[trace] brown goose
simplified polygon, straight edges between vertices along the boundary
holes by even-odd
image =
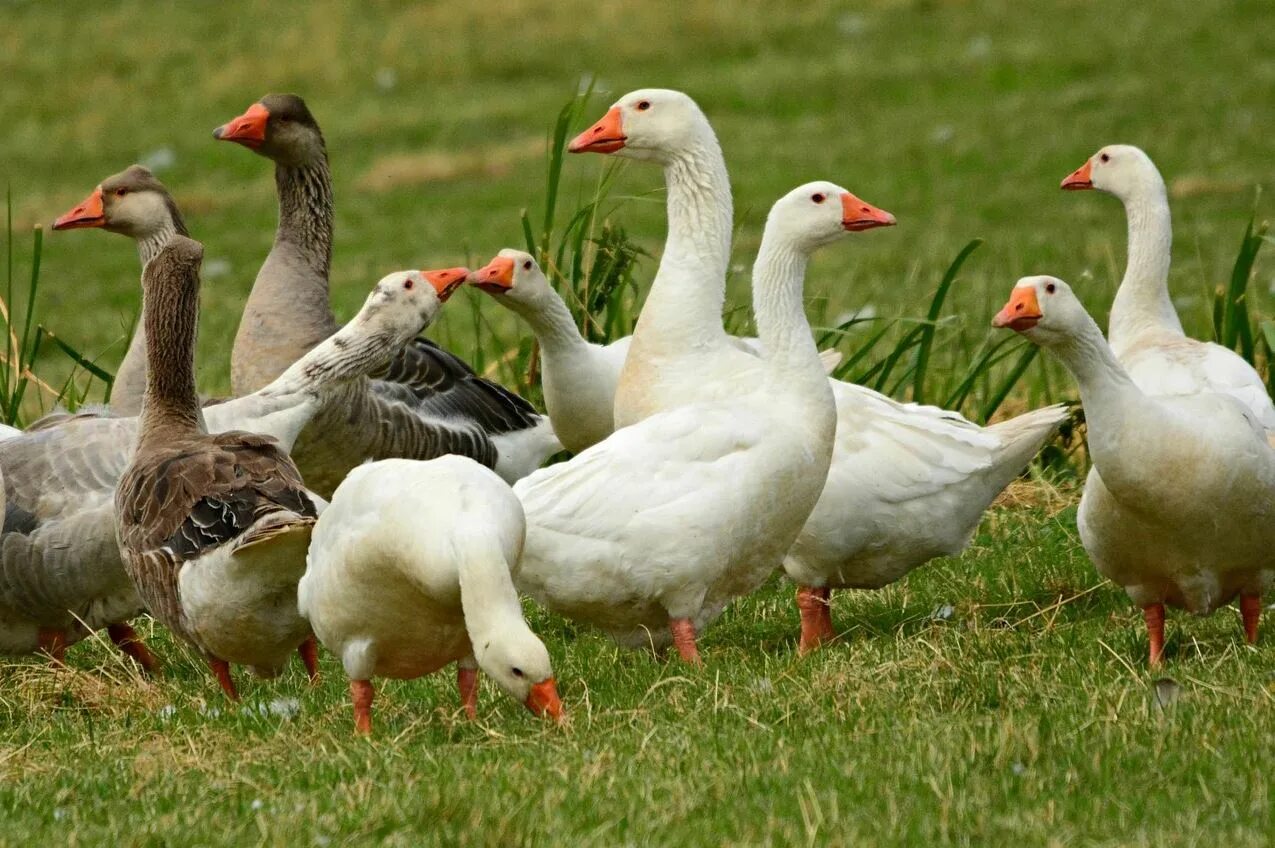
[[[524,476],[561,448],[548,420],[521,398],[498,385],[480,378],[461,360],[423,337],[408,345],[364,396],[351,400],[355,407],[325,411],[301,437],[293,453],[310,487],[327,497],[351,468],[365,460],[398,457],[426,459],[449,453],[468,456],[494,469],[509,482]],[[238,395],[262,386],[337,327],[329,305],[329,279],[333,224],[332,184],[324,139],[316,121],[300,97],[278,93],[263,98],[242,115],[214,131],[215,139],[236,142],[274,161],[279,204],[279,223],[274,244],[259,272],[241,318],[232,353],[232,387]]]
[[[131,459],[138,434],[138,418],[73,414],[57,425],[0,438],[0,463],[6,492],[5,524],[0,537],[0,654],[27,654],[41,649],[60,656],[65,647],[102,628],[139,662],[152,663],[126,622],[143,611],[143,604],[124,568],[115,530],[114,492]],[[465,268],[426,272],[395,272],[379,282],[356,317],[261,391],[202,409],[209,431],[245,430],[272,436],[287,450],[318,409],[360,390],[349,386],[367,381],[367,373],[384,368],[390,358],[434,319],[448,293],[466,276]]]
[[[143,319],[148,339],[148,375],[136,451],[114,495],[117,531],[124,566],[151,614],[204,652],[228,698],[238,699],[229,671],[229,660],[250,665],[263,673],[272,673],[310,636],[308,626],[296,611],[295,591],[320,503],[305,489],[296,467],[273,437],[239,431],[208,434],[195,389],[194,358],[202,245],[177,235],[152,259],[143,275]]]
[[[143,270],[174,235],[189,236],[181,214],[166,187],[144,166],[134,165],[102,181],[85,200],[55,220],[53,230],[98,228],[135,239]],[[146,383],[146,350],[144,329],[139,323],[117,373],[111,395],[110,409],[116,415],[137,415]]]

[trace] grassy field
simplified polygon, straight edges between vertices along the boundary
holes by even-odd
[[[268,163],[209,134],[268,90],[302,93],[325,130],[336,181],[337,229],[332,286],[337,315],[348,318],[386,270],[479,262],[522,240],[518,213],[543,201],[545,134],[583,75],[597,77],[596,114],[627,89],[655,84],[690,91],[719,130],[736,193],[738,235],[730,304],[746,304],[747,271],[769,203],[800,181],[830,178],[898,216],[900,227],[851,239],[819,256],[808,278],[811,318],[823,325],[866,305],[887,318],[921,316],[944,268],[970,238],[986,238],[953,289],[935,368],[963,368],[1018,275],[1047,272],[1067,278],[1101,319],[1123,268],[1124,218],[1114,198],[1060,193],[1057,182],[1107,141],[1144,145],[1170,181],[1176,235],[1171,286],[1190,332],[1207,334],[1213,288],[1226,280],[1258,187],[1272,182],[1275,6],[1253,2],[1089,3],[930,2],[679,3],[512,0],[502,4],[306,5],[110,3],[83,10],[20,1],[0,5],[0,179],[12,189],[22,265],[29,226],[48,222],[134,160],[156,164],[207,251],[199,372],[203,390],[221,393],[240,307],[274,234],[274,185]],[[1233,611],[1200,620],[1171,614],[1167,666],[1149,672],[1138,610],[1093,572],[1076,539],[1073,482],[1058,485],[1027,485],[990,514],[967,554],[935,563],[883,593],[844,593],[833,607],[841,643],[798,661],[792,587],[778,582],[736,606],[703,640],[708,667],[700,672],[621,651],[555,617],[532,615],[553,656],[572,726],[549,729],[486,685],[478,724],[461,720],[450,675],[380,688],[375,740],[352,740],[346,688],[336,661],[324,656],[325,684],[311,691],[297,666],[278,682],[244,682],[245,707],[228,707],[196,660],[156,630],[152,641],[169,666],[162,680],[143,683],[104,645],[77,646],[63,671],[33,660],[0,664],[0,845],[658,844],[1266,845],[1275,829],[1270,742],[1275,736],[1275,622],[1256,650],[1245,647]],[[46,234],[39,316],[53,331],[113,369],[139,301],[135,249],[122,237],[81,231]],[[462,292],[430,334],[479,362],[497,360],[518,329],[477,292]],[[657,257],[664,221],[659,172],[633,163],[620,175],[618,220]],[[1059,370],[1037,359],[1013,400],[1017,408],[1075,394]],[[584,156],[567,161],[565,209],[592,190],[604,161]],[[1270,315],[1275,263],[1260,261],[1249,308]],[[65,359],[47,352],[40,373],[64,374]]]

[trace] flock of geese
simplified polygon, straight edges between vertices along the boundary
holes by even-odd
[[[757,339],[729,337],[722,322],[733,213],[726,163],[708,119],[687,94],[651,88],[626,94],[568,147],[662,165],[667,187],[668,239],[634,334],[605,346],[589,343],[531,254],[506,248],[482,268],[393,272],[379,281],[353,321],[338,327],[328,303],[334,205],[321,129],[300,97],[270,94],[213,134],[274,161],[279,204],[278,232],[245,306],[230,360],[234,399],[204,402],[196,392],[194,363],[202,253],[166,187],[139,165],[106,179],[54,229],[98,228],[132,237],[142,262],[143,313],[106,410],[53,414],[0,440],[4,522],[0,546],[0,652],[62,657],[67,647],[100,629],[150,674],[160,665],[128,623],[145,610],[204,655],[227,697],[237,698],[231,664],[274,676],[296,651],[315,680],[318,642],[338,656],[349,678],[357,731],[370,732],[374,677],[415,678],[455,662],[463,709],[476,714],[479,668],[537,715],[563,717],[548,650],[524,621],[519,593],[628,647],[673,648],[685,662],[701,663],[697,639],[731,601],[754,591],[781,566],[797,587],[801,654],[834,638],[830,590],[887,586],[930,559],[961,551],[994,497],[1025,468],[1066,415],[1055,405],[983,428],[948,410],[902,402],[826,376],[835,357],[818,352],[803,310],[803,279],[810,254],[852,233],[895,224],[895,218],[831,182],[806,183],[779,199],[770,211],[751,279]],[[1082,540],[1098,570],[1122,586],[1146,614],[1152,664],[1162,657],[1165,604],[1204,614],[1239,598],[1247,640],[1254,641],[1275,547],[1275,410],[1258,374],[1231,350],[1185,337],[1167,290],[1171,225],[1164,184],[1152,161],[1136,147],[1105,146],[1063,182],[1063,189],[1102,189],[1123,200],[1129,220],[1129,257],[1106,339],[1067,285],[1054,277],[1022,278],[994,322],[1051,351],[1075,376],[1085,406],[1092,468],[1078,515]],[[467,281],[525,320],[539,343],[546,415],[420,335],[456,288]],[[564,447],[572,458],[540,467]]]

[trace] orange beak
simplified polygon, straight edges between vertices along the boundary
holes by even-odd
[[[501,294],[513,288],[514,284],[513,280],[515,263],[513,259],[498,256],[485,266],[474,273],[470,279],[471,283],[490,293]]]
[[[525,704],[529,710],[538,716],[548,716],[561,723],[564,715],[562,703],[557,693],[555,679],[551,677],[541,682],[533,685]]]
[[[244,114],[213,130],[213,137],[218,140],[232,141],[250,148],[257,148],[265,141],[267,122],[270,116],[269,111],[261,103],[254,103]]]
[[[450,296],[465,280],[469,275],[469,269],[462,267],[456,267],[447,269],[421,271],[422,274],[435,290],[440,302],[445,302]]]
[[[897,223],[895,217],[890,213],[868,204],[847,191],[841,197],[843,213],[842,226],[846,231],[861,231],[878,227],[893,226]]]
[[[994,328],[1007,328],[1020,332],[1033,328],[1038,323],[1042,316],[1035,288],[1030,286],[1015,287],[1011,295],[1009,301],[991,321]]]
[[[53,225],[53,230],[64,230],[82,228],[104,227],[106,222],[104,211],[102,191],[100,185],[86,199],[69,211],[56,219]]]
[[[625,146],[627,139],[624,133],[620,107],[612,107],[600,120],[573,139],[568,146],[568,152],[575,153],[589,152],[612,153],[621,149]]]
[[[1092,167],[1091,160],[1087,160],[1084,164],[1063,180],[1060,187],[1064,190],[1088,190],[1093,188],[1091,171]]]

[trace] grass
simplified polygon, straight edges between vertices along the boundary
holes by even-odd
[[[591,318],[585,328],[596,339],[625,332],[658,257],[665,218],[656,170],[587,156],[546,163],[546,128],[560,137],[583,127],[623,91],[650,84],[686,89],[703,104],[722,139],[736,192],[737,234],[728,320],[744,331],[747,273],[770,202],[801,181],[828,177],[897,215],[901,224],[823,251],[809,271],[810,313],[825,340],[845,352],[844,374],[982,416],[1075,396],[1069,377],[986,326],[1018,275],[1049,272],[1069,280],[1101,320],[1123,268],[1124,219],[1114,199],[1058,192],[1057,182],[1104,142],[1145,146],[1169,179],[1176,235],[1170,284],[1189,333],[1219,337],[1261,363],[1270,359],[1272,271],[1261,255],[1269,185],[1275,62],[1267,48],[1275,9],[1263,3],[1043,4],[924,2],[774,4],[693,2],[677,6],[510,0],[497,15],[467,4],[253,6],[236,0],[213,7],[122,2],[74,12],[45,4],[8,3],[0,36],[0,174],[14,200],[8,360],[29,363],[55,394],[101,396],[85,364],[117,364],[138,305],[138,258],[126,239],[97,232],[48,233],[40,249],[27,236],[133,160],[156,163],[207,251],[199,364],[201,389],[222,393],[238,311],[274,233],[274,189],[269,164],[208,134],[268,90],[300,91],[325,127],[338,196],[332,296],[339,317],[351,316],[374,281],[391,268],[484,262],[503,246],[531,246]],[[229,708],[194,658],[156,629],[149,637],[169,665],[162,680],[141,682],[107,645],[77,645],[63,671],[33,659],[0,662],[0,845],[834,844],[1264,845],[1275,826],[1268,752],[1275,732],[1273,636],[1247,649],[1233,611],[1202,619],[1171,615],[1167,666],[1149,672],[1139,614],[1120,592],[1097,577],[1075,538],[1074,482],[1019,484],[987,518],[972,548],[879,593],[842,593],[833,607],[842,642],[799,661],[791,587],[778,581],[735,606],[706,636],[704,672],[616,650],[604,639],[534,610],[531,621],[550,647],[572,726],[548,729],[486,685],[478,724],[461,721],[450,675],[380,686],[375,740],[353,740],[345,686],[334,658],[324,655],[325,684],[311,691],[296,666],[277,682],[245,682],[246,706]],[[432,335],[512,382],[534,372],[533,350],[515,321],[473,291],[455,296]],[[24,367],[5,367],[1,399],[8,420]],[[594,99],[556,116],[581,79],[593,78]]]
[[[1233,610],[1204,619],[1171,616],[1168,662],[1161,672],[1148,672],[1139,614],[1116,589],[1096,577],[1076,542],[1073,510],[1064,492],[1048,505],[994,509],[971,550],[959,559],[940,561],[882,593],[840,593],[833,609],[842,640],[809,659],[795,657],[796,615],[790,587],[778,582],[735,606],[704,640],[708,665],[702,672],[616,649],[606,640],[539,613],[531,621],[550,646],[571,725],[563,730],[543,725],[485,682],[477,724],[461,719],[451,674],[379,686],[374,740],[353,739],[346,689],[337,661],[323,656],[324,684],[311,691],[297,663],[278,682],[245,682],[245,706],[229,708],[204,670],[159,633],[152,637],[171,669],[156,683],[139,682],[105,645],[73,649],[70,670],[54,671],[32,659],[0,670],[0,807],[6,812],[0,845],[63,843],[151,845],[562,844],[574,845],[917,844],[1161,845],[1197,843],[1204,834],[1236,846],[1265,844],[1275,821],[1267,766],[1275,677],[1270,633],[1256,650],[1244,646]],[[276,715],[279,701],[291,702],[295,715]]]

